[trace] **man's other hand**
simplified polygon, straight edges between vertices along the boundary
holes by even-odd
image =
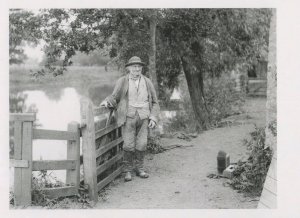
[[[152,129],[152,128],[156,127],[156,125],[155,121],[151,120],[150,121],[148,127]]]

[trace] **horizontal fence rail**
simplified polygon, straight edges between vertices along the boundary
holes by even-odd
[[[118,161],[122,159],[123,157],[123,153],[119,153],[119,154],[106,161],[106,162],[97,167],[97,173],[98,175],[105,171],[106,170]]]
[[[47,196],[47,197],[51,199],[61,197],[74,195],[78,194],[78,188],[75,186],[70,186],[69,187],[65,187],[49,188],[45,188],[40,190]]]
[[[97,189],[100,190],[110,183],[110,182],[118,176],[122,171],[122,166],[120,167],[107,177],[97,184]]]
[[[36,116],[35,113],[28,113],[24,114],[16,113],[10,113],[10,121],[34,121],[36,120]]]
[[[116,123],[113,124],[103,129],[101,129],[97,131],[96,130],[95,137],[97,139],[111,132],[119,127],[121,127],[116,124]]]
[[[33,132],[33,139],[37,139],[52,140],[76,140],[77,136],[78,137],[76,132],[64,131],[50,130],[38,129],[34,129]]]
[[[41,161],[33,161],[32,168],[33,171],[50,170],[61,170],[65,169],[68,170],[72,170],[76,169],[77,160],[43,160]]]
[[[118,138],[112,141],[96,150],[96,156],[98,157],[103,154],[107,152],[109,150],[122,143],[123,141],[124,140],[120,137],[121,138]]]

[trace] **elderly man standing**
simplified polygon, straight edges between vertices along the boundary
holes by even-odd
[[[125,181],[131,181],[132,179],[131,173],[135,170],[137,176],[144,178],[148,178],[149,174],[144,171],[144,157],[147,144],[148,128],[154,128],[157,126],[159,110],[160,110],[155,89],[150,79],[142,75],[142,69],[145,64],[141,60],[139,57],[135,56],[131,58],[125,66],[129,73],[119,79],[116,83],[113,93],[104,100],[100,105],[103,107],[110,107],[116,109],[117,115],[117,121],[119,125],[123,125],[122,132],[124,142],[123,146],[124,154],[124,166],[123,170],[125,173]]]

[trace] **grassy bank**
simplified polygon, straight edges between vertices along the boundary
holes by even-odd
[[[30,75],[30,70],[35,71],[40,68],[37,66],[22,66],[14,65],[9,68],[9,76],[10,93],[14,93],[19,91],[40,89],[41,90],[52,88],[54,89],[56,88],[73,87],[79,89],[84,89],[90,86],[101,85],[114,85],[115,81],[120,75],[118,71],[114,69],[110,69],[106,72],[104,67],[90,67],[70,66],[66,72],[62,75],[54,77],[52,74],[46,75],[36,79]]]

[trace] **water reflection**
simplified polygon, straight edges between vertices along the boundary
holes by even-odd
[[[44,129],[63,130],[67,130],[67,126],[69,122],[74,121],[80,122],[80,96],[74,88],[65,88],[60,91],[60,95],[59,100],[56,98],[54,99],[48,95],[43,91],[25,91],[24,93],[28,96],[26,100],[26,104],[30,105],[31,104],[35,104],[38,109],[38,113],[35,115],[41,124],[40,128]]]
[[[104,85],[102,86],[90,86],[88,90],[88,95],[91,100],[92,100],[93,104],[98,106],[108,95],[112,93],[113,89],[113,86],[111,85]]]

